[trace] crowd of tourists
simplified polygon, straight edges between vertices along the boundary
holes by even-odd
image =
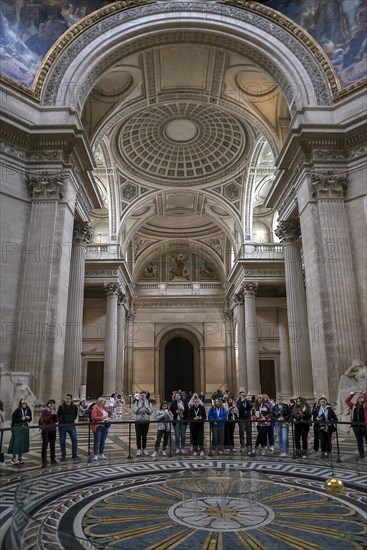
[[[280,457],[287,457],[292,441],[292,455],[305,459],[312,453],[321,452],[321,459],[329,459],[332,448],[333,436],[338,421],[337,416],[325,395],[320,395],[311,406],[302,395],[287,402],[279,395],[275,400],[264,394],[250,396],[241,390],[236,398],[229,390],[223,392],[218,390],[206,399],[205,394],[174,390],[171,399],[162,401],[154,412],[149,393],[143,390],[134,395],[133,407],[136,442],[136,456],[148,456],[148,434],[151,424],[151,419],[155,421],[156,435],[154,450],[151,455],[154,459],[172,452],[177,455],[190,453],[194,456],[205,456],[205,436],[208,440],[206,446],[214,454],[233,454],[237,450],[250,456],[273,454],[277,447]],[[40,415],[39,423],[42,439],[42,467],[59,463],[56,459],[56,440],[58,431],[61,457],[60,462],[66,461],[66,436],[70,438],[72,460],[79,461],[76,419],[89,421],[93,439],[93,461],[106,460],[105,445],[112,419],[122,420],[123,399],[121,394],[113,394],[107,399],[101,397],[89,406],[83,399],[77,406],[71,394],[66,394],[58,408],[54,399],[48,400]],[[10,465],[24,464],[23,455],[29,451],[29,426],[32,421],[32,412],[25,399],[21,399],[11,418],[11,438],[7,452],[12,456]],[[351,413],[350,420],[357,444],[359,458],[363,459],[365,455],[364,448],[367,443],[367,392],[353,392],[344,400]],[[0,400],[0,429],[4,427],[4,407]],[[312,447],[309,447],[309,434],[313,425]],[[4,465],[4,452],[0,452],[0,465]],[[0,431],[1,445],[4,431]],[[204,429],[209,422],[209,433]],[[49,450],[50,462],[47,455]]]

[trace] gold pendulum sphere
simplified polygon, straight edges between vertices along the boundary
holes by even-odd
[[[325,488],[328,493],[337,496],[343,493],[344,489],[344,485],[342,481],[340,479],[334,478],[328,478],[325,482]]]

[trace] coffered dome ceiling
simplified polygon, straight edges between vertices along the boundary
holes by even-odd
[[[175,185],[185,186],[202,184],[225,176],[227,178],[243,163],[247,140],[245,126],[234,116],[212,105],[182,101],[149,107],[133,115],[122,124],[117,137],[116,159],[122,172],[162,185]]]
[[[109,206],[106,227],[110,226],[111,240],[119,240],[123,250],[128,250],[134,278],[145,272],[143,253],[149,261],[173,249],[178,253],[191,247],[205,247],[205,257],[209,258],[210,249],[222,266],[217,265],[216,272],[227,273],[230,268],[229,257],[235,255],[249,230],[254,198],[259,207],[259,195],[255,188],[269,189],[271,182],[269,178],[274,166],[274,155],[280,148],[288,132],[289,114],[285,99],[276,81],[253,61],[220,47],[220,37],[216,46],[197,43],[198,33],[193,44],[188,31],[185,43],[167,44],[121,59],[101,75],[84,107],[83,120],[95,149],[97,164],[96,175],[109,196]],[[274,212],[270,212],[264,223],[270,226]],[[221,253],[213,243],[220,243]]]

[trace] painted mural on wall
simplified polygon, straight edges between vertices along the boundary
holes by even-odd
[[[158,281],[159,279],[159,260],[153,260],[146,264],[142,273],[141,278],[142,281]]]
[[[206,259],[191,253],[189,250],[180,249],[170,252],[161,259],[157,257],[147,262],[142,271],[140,277],[140,282],[156,282],[160,281],[177,282],[199,281],[200,282],[216,282],[221,281],[217,273],[210,263]],[[160,265],[166,266],[161,270]]]
[[[320,44],[331,60],[343,88],[367,76],[367,0],[267,0],[261,3],[277,10],[292,19],[302,27]]]
[[[2,73],[30,89],[35,76],[44,56],[61,35],[71,26],[90,13],[114,2],[106,0],[0,0],[0,67]],[[275,9],[286,15],[307,30],[319,43],[331,59],[343,88],[367,75],[367,0],[264,0],[260,3]]]
[[[216,273],[211,265],[204,259],[199,257],[198,260],[198,269],[199,281],[218,281],[218,278]]]
[[[111,1],[99,0],[1,0],[0,5],[0,67],[3,74],[19,82],[27,88],[31,88],[35,76],[43,58],[51,47],[66,30],[86,15],[111,3]]]
[[[168,277],[169,281],[190,281],[191,263],[187,255],[181,251],[176,252],[171,252],[168,256]]]

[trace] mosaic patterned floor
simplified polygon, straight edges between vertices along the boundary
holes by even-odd
[[[346,490],[340,499],[325,493],[324,480],[331,475],[329,467],[271,462],[212,460],[199,461],[189,460],[175,460],[118,465],[102,465],[86,468],[82,466],[62,471],[54,471],[39,477],[32,476],[25,493],[30,501],[27,511],[41,523],[29,525],[26,529],[29,535],[22,543],[22,550],[35,550],[34,539],[38,541],[37,550],[70,549],[71,537],[77,537],[73,549],[84,548],[131,550],[221,550],[242,548],[256,550],[324,549],[363,550],[367,535],[365,510],[367,503],[365,480],[355,472],[341,470],[334,473],[345,482]],[[264,489],[257,496],[257,503],[255,507],[248,500],[229,497],[225,500],[225,523],[218,498],[199,496],[196,511],[190,498],[185,505],[181,490],[172,488],[170,481],[184,471],[204,471],[209,468],[233,472],[254,472],[261,480],[264,476],[271,481],[271,489]]]

